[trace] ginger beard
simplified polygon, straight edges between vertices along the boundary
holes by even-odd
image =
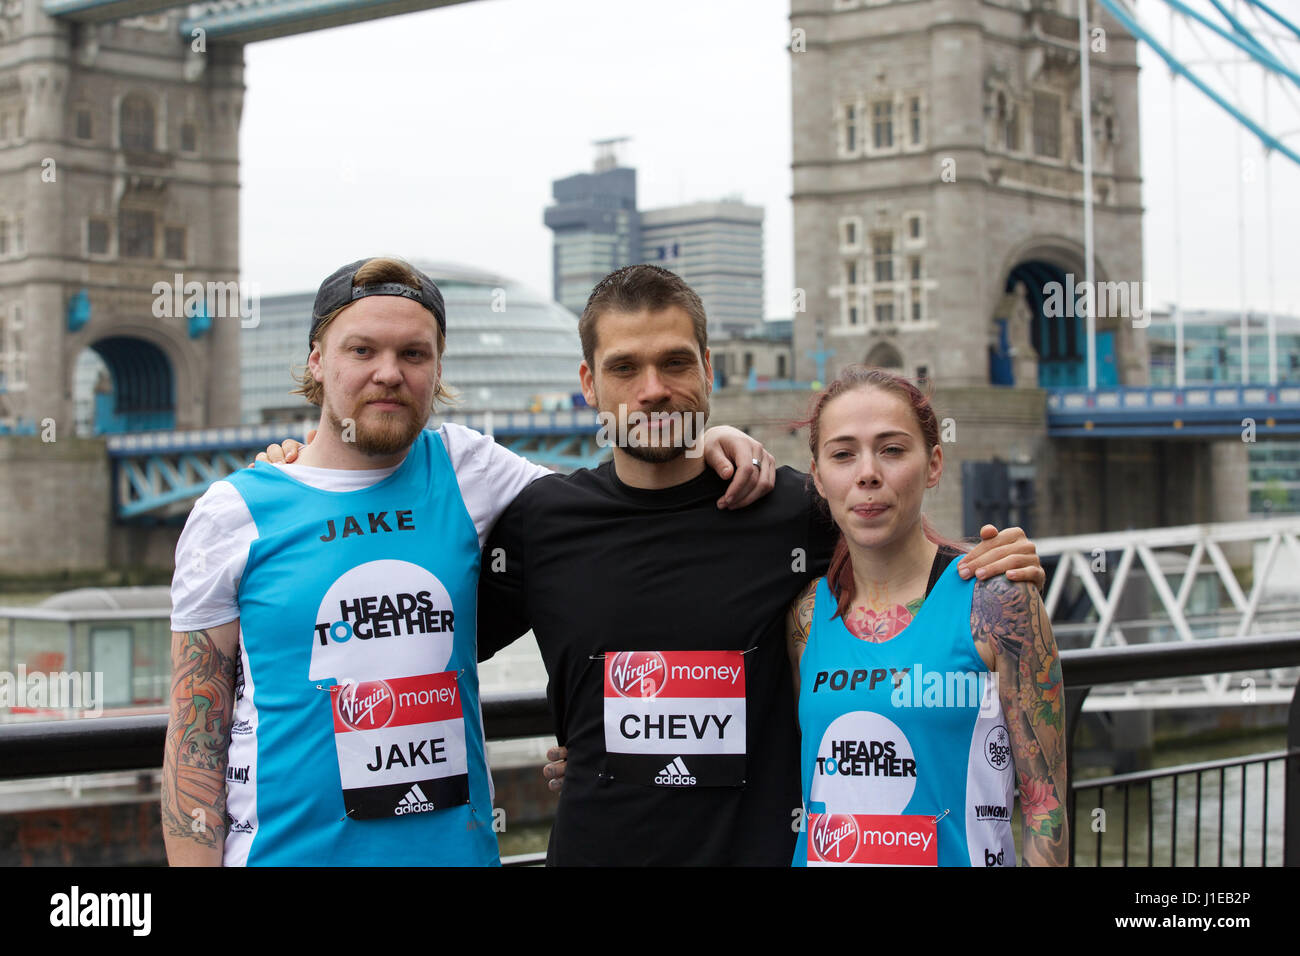
[[[344,434],[348,420],[354,423],[353,437],[356,448],[364,454],[374,456],[390,455],[410,446],[424,427],[432,411],[432,407],[425,409],[424,415],[420,416],[407,398],[400,396],[368,395],[358,401],[351,415],[346,418],[339,417],[330,401],[326,403],[327,420],[340,435]],[[401,409],[387,410],[379,409],[366,404],[380,399],[402,404]]]

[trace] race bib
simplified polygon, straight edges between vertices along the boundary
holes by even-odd
[[[742,786],[746,779],[746,706],[744,662],[741,651],[626,651],[605,653],[604,682],[604,715],[607,777],[649,786],[675,788]]]
[[[469,802],[465,729],[456,672],[449,672],[346,683],[330,687],[335,741],[346,812],[350,819],[386,819],[427,812]]]
[[[927,815],[881,815],[810,813],[807,817],[807,866],[851,865],[864,866],[937,866],[937,828],[935,818]]]

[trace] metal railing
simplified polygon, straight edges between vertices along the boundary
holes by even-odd
[[[1211,673],[1259,670],[1300,665],[1300,632],[1266,637],[1218,639],[1155,645],[1064,651],[1061,656],[1066,689],[1066,717],[1070,730],[1067,759],[1072,762],[1074,738],[1087,694],[1093,686]],[[166,713],[72,721],[48,721],[0,725],[0,779],[136,770],[160,766],[167,721]],[[1197,774],[1197,807],[1201,801],[1201,780],[1206,773],[1226,775],[1232,768],[1281,763],[1283,776],[1283,863],[1289,866],[1300,865],[1300,701],[1293,692],[1288,718],[1286,748],[1282,751],[1072,783],[1067,814],[1074,824],[1080,793],[1123,787],[1127,809],[1131,788],[1146,784],[1149,800],[1153,783],[1163,779]],[[485,696],[482,702],[486,736],[490,741],[550,735],[553,728],[544,692]],[[511,865],[536,864],[545,857],[540,853],[507,858]],[[1125,814],[1122,863],[1128,865],[1129,816]],[[1192,865],[1200,865],[1200,812]],[[1078,828],[1072,825],[1071,862],[1078,842]],[[1223,858],[1223,827],[1219,826],[1218,856]],[[1152,842],[1152,814],[1147,814],[1149,846]],[[1219,799],[1219,814],[1224,813],[1225,800]],[[1269,859],[1266,841],[1261,860]],[[1245,859],[1244,839],[1238,859]],[[1171,826],[1178,826],[1176,811]],[[1244,801],[1239,812],[1244,820]]]
[[[1145,865],[1179,865],[1179,812],[1180,782],[1184,776],[1195,776],[1194,818],[1191,849],[1194,867],[1202,866],[1203,806],[1211,796],[1217,808],[1217,831],[1213,843],[1217,853],[1217,866],[1223,867],[1229,829],[1225,827],[1225,811],[1231,800],[1229,770],[1239,769],[1236,839],[1238,866],[1246,866],[1248,837],[1247,824],[1248,767],[1262,766],[1261,811],[1259,819],[1259,865],[1269,865],[1269,766],[1280,762],[1285,774],[1288,757],[1294,759],[1300,751],[1279,750],[1243,759],[1207,761],[1142,772],[1077,781],[1070,788],[1076,811],[1085,793],[1094,792],[1098,795],[1092,813],[1106,810],[1105,791],[1118,788],[1122,796],[1122,826],[1120,832],[1120,865],[1130,867],[1131,793],[1135,787],[1145,789],[1145,803],[1139,807],[1146,819]],[[1169,785],[1168,838],[1160,842],[1168,847],[1168,861],[1157,859],[1156,835],[1158,815],[1155,802],[1157,784],[1167,781]],[[1116,850],[1106,842],[1107,828],[1091,826],[1096,838],[1092,858],[1094,866],[1102,866],[1109,850],[1112,860]],[[1071,860],[1074,865],[1084,865],[1078,855],[1079,831],[1077,816],[1071,820]],[[1203,785],[1208,774],[1212,781],[1217,770],[1217,783],[1211,795]]]
[[[1284,750],[1235,758],[1071,782],[1067,812],[1071,825],[1070,863],[1076,866],[1081,834],[1078,813],[1081,793],[1096,792],[1099,800],[1085,819],[1096,835],[1095,865],[1103,865],[1104,815],[1101,829],[1093,825],[1095,810],[1105,810],[1104,797],[1107,788],[1121,788],[1123,795],[1120,865],[1129,866],[1131,788],[1146,784],[1147,865],[1155,865],[1156,820],[1154,797],[1157,781],[1171,780],[1172,807],[1169,824],[1170,866],[1177,864],[1177,844],[1179,778],[1196,774],[1195,827],[1193,842],[1193,866],[1200,866],[1204,773],[1241,767],[1239,857],[1244,864],[1246,837],[1246,766],[1264,765],[1263,818],[1261,822],[1261,860],[1268,860],[1268,766],[1281,762],[1283,792],[1281,854],[1284,866],[1300,866],[1300,684],[1292,692]],[[1213,639],[1127,647],[1065,651],[1061,653],[1069,734],[1066,762],[1073,767],[1074,742],[1086,698],[1094,686],[1158,679],[1229,673],[1292,666],[1300,662],[1300,632],[1261,637]],[[1216,842],[1221,862],[1224,845],[1225,788],[1217,790],[1219,824]]]

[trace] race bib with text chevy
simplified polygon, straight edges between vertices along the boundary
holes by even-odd
[[[605,653],[604,684],[604,717],[606,752],[606,777],[660,788],[739,787],[746,782],[746,708],[744,662],[741,651],[624,651]]]

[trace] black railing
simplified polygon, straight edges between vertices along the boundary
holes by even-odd
[[[1061,655],[1070,732],[1069,761],[1085,698],[1092,687],[1164,678],[1259,670],[1300,665],[1300,633],[1262,637],[1200,640],[1196,642],[1063,651]],[[0,780],[155,768],[161,765],[167,714],[0,725]],[[1300,864],[1300,687],[1296,688],[1290,706],[1284,751],[1077,782],[1070,787],[1071,863],[1081,834],[1074,824],[1078,794],[1095,791],[1101,799],[1108,788],[1120,788],[1124,795],[1122,864],[1128,864],[1130,790],[1145,784],[1149,804],[1157,781],[1173,779],[1174,812],[1171,816],[1171,865],[1177,858],[1177,780],[1186,775],[1196,774],[1196,831],[1192,864],[1201,865],[1200,816],[1203,775],[1218,771],[1221,781],[1229,770],[1240,766],[1244,782],[1246,765],[1263,764],[1266,780],[1269,765],[1280,763],[1283,776],[1283,864]],[[496,740],[550,735],[554,731],[544,692],[484,696],[482,703],[487,739]],[[1218,860],[1222,862],[1225,800],[1219,799]],[[1245,862],[1245,805],[1243,787],[1240,862]],[[1147,847],[1154,847],[1153,813],[1147,812]],[[510,858],[517,863],[539,862],[541,854]],[[1267,833],[1264,837],[1260,861],[1267,862]],[[1267,816],[1267,792],[1265,788],[1263,813]],[[1154,862],[1149,849],[1144,862]]]
[[[1246,767],[1258,763],[1264,767],[1261,827],[1261,861],[1268,861],[1268,777],[1270,764],[1280,763],[1283,776],[1282,839],[1281,855],[1284,866],[1300,866],[1300,687],[1298,683],[1290,702],[1285,749],[1276,752],[1093,779],[1072,779],[1067,811],[1070,822],[1070,864],[1078,865],[1077,850],[1085,834],[1096,833],[1093,865],[1103,865],[1106,826],[1096,827],[1091,813],[1078,817],[1080,793],[1096,792],[1098,800],[1092,810],[1105,810],[1104,799],[1107,788],[1120,788],[1123,802],[1119,863],[1129,866],[1131,788],[1145,784],[1146,853],[1143,865],[1156,865],[1156,785],[1170,779],[1169,860],[1158,865],[1177,865],[1179,779],[1195,774],[1193,866],[1202,866],[1201,846],[1204,773],[1218,770],[1221,782],[1229,769],[1241,768],[1238,839],[1240,863],[1245,863],[1247,790]],[[1092,687],[1158,679],[1267,669],[1300,665],[1300,634],[1290,633],[1263,637],[1214,639],[1061,652],[1069,732],[1067,760],[1072,767],[1074,744],[1085,699]],[[1218,807],[1217,862],[1223,865],[1225,793],[1222,783],[1214,796]]]
[[[1087,804],[1082,795],[1094,791],[1097,795],[1093,812],[1106,810],[1105,791],[1118,788],[1122,797],[1119,860],[1121,866],[1132,866],[1130,854],[1131,792],[1135,786],[1145,791],[1144,811],[1146,823],[1145,854],[1136,865],[1179,865],[1179,801],[1182,777],[1194,776],[1194,818],[1191,841],[1192,867],[1202,866],[1203,808],[1207,799],[1217,805],[1217,822],[1212,849],[1216,866],[1224,866],[1227,837],[1233,835],[1234,827],[1225,827],[1225,811],[1231,802],[1229,770],[1240,770],[1235,831],[1237,865],[1246,866],[1248,837],[1247,820],[1248,768],[1261,765],[1260,805],[1258,865],[1269,866],[1269,805],[1270,765],[1280,763],[1285,774],[1287,758],[1295,759],[1300,752],[1281,750],[1238,759],[1230,758],[1074,782],[1070,791],[1076,807]],[[1079,827],[1074,817],[1071,832],[1071,859],[1074,865],[1088,865],[1077,854],[1078,837],[1087,837],[1089,829],[1095,833],[1091,865],[1102,866],[1108,852],[1113,861],[1116,852],[1112,841],[1106,841],[1109,827]],[[1155,800],[1157,785],[1166,781],[1170,783],[1167,839],[1168,855],[1156,853],[1157,814]],[[1202,786],[1208,774],[1214,787]],[[1272,853],[1275,864],[1284,851]]]

